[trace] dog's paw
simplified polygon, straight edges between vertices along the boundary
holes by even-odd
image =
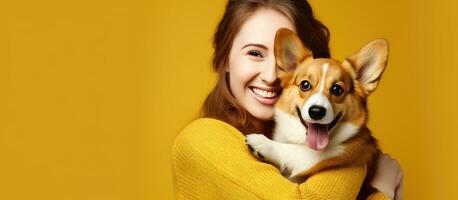
[[[270,139],[269,139],[265,136],[262,134],[248,134],[250,135],[246,135],[245,141],[248,147],[248,148],[254,156],[261,160],[265,160],[265,156],[268,151]]]

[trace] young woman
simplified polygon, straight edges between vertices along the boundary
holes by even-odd
[[[192,122],[178,135],[173,150],[173,160],[178,198],[189,199],[355,199],[366,174],[366,166],[356,166],[340,169],[330,170],[316,174],[300,184],[293,183],[282,176],[278,169],[269,164],[258,161],[251,155],[244,142],[244,134],[255,133],[262,133],[269,137],[272,133],[274,106],[281,89],[277,76],[273,49],[275,34],[279,28],[287,28],[296,32],[307,47],[312,50],[315,57],[330,57],[328,45],[329,37],[329,30],[314,17],[310,5],[304,0],[229,0],[223,17],[217,28],[214,38],[214,49],[213,68],[218,74],[218,81],[203,105],[201,118]],[[369,199],[380,199],[393,198],[400,199],[402,171],[398,163],[387,155],[383,155],[379,161],[378,172],[371,184],[381,192],[373,194]]]

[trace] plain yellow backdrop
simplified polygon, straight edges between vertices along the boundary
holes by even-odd
[[[181,128],[196,116],[202,102],[215,82],[215,76],[210,69],[212,33],[223,12],[225,1],[219,0],[196,1],[138,0],[124,1],[110,0],[54,1],[50,0],[32,1],[17,0],[0,3],[0,199],[93,200],[173,199],[173,178],[170,155],[174,138]],[[330,28],[332,53],[335,58],[343,59],[371,40],[380,37],[387,38],[391,44],[389,64],[379,88],[370,98],[370,127],[380,141],[383,150],[399,160],[404,170],[404,199],[458,199],[458,161],[458,134],[456,130],[458,109],[458,86],[456,78],[458,71],[458,49],[457,2],[449,0],[397,0],[375,1],[353,0],[310,0],[316,16]]]

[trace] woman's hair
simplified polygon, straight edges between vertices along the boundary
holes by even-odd
[[[306,0],[228,0],[224,15],[216,29],[213,41],[214,52],[212,64],[213,70],[218,73],[218,79],[216,85],[206,99],[201,110],[201,116],[218,119],[226,122],[235,127],[243,133],[248,130],[253,128],[250,114],[244,109],[232,95],[229,88],[228,79],[228,75],[225,69],[229,62],[229,57],[233,42],[243,23],[259,9],[263,8],[275,10],[283,14],[291,20],[294,24],[298,35],[304,44],[312,51],[315,58],[324,57],[329,59],[330,55],[328,44],[330,35],[329,30],[321,22],[314,18],[312,10],[309,4]]]

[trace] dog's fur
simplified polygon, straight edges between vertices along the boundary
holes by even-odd
[[[327,169],[343,167],[351,165],[368,165],[368,172],[358,199],[363,199],[376,190],[369,185],[370,180],[375,172],[375,165],[380,152],[377,142],[366,125],[368,119],[367,98],[376,88],[387,64],[388,54],[388,43],[383,39],[378,39],[369,43],[356,53],[342,62],[332,59],[314,59],[312,54],[302,43],[295,33],[287,29],[280,29],[276,34],[274,51],[278,68],[277,69],[283,90],[279,99],[275,106],[275,116],[276,126],[271,140],[261,134],[250,134],[246,136],[246,141],[255,156],[279,167],[285,176],[296,182],[301,182],[311,175]],[[314,106],[325,110],[325,116],[316,117],[317,110],[311,111]],[[303,81],[308,81],[310,87]]]

